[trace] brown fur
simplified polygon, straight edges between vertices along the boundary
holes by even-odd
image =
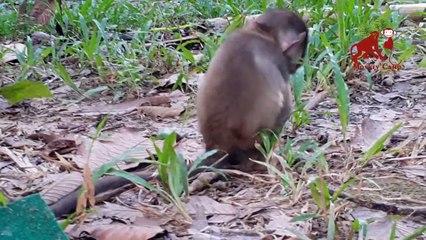
[[[247,158],[261,159],[254,146],[255,140],[260,141],[257,135],[260,130],[265,129],[280,131],[283,126],[290,116],[292,109],[292,97],[291,88],[288,81],[289,75],[294,73],[300,65],[299,61],[303,58],[307,44],[308,29],[302,19],[294,13],[283,10],[272,10],[261,15],[252,23],[232,33],[218,50],[211,62],[208,70],[199,87],[197,98],[197,114],[200,130],[206,145],[206,150],[219,149],[230,154],[218,167],[231,167],[245,171],[252,167]],[[210,165],[224,154],[220,154],[206,161],[205,165]]]

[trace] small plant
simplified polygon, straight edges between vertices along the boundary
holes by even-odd
[[[273,151],[279,140],[275,132],[269,130],[267,131],[261,131],[260,134],[263,144],[256,143],[255,146],[261,153],[266,160],[265,162],[251,160],[267,167],[269,173],[278,176],[283,187],[289,191],[286,193],[291,193],[293,202],[297,202],[301,196],[303,188],[308,183],[304,180],[308,176],[308,171],[311,167],[315,166],[325,172],[328,172],[328,166],[325,158],[323,154],[325,149],[329,147],[331,143],[326,144],[319,148],[316,143],[312,141],[308,141],[302,144],[297,151],[292,150],[294,147],[291,139],[287,138],[286,144],[280,155],[275,154]],[[301,174],[296,175],[295,170],[299,165],[303,164]],[[278,160],[278,168],[271,164],[271,160]]]
[[[347,188],[353,184],[354,180],[355,179],[351,179],[343,184],[331,195],[326,180],[322,177],[312,176],[307,184],[310,190],[312,198],[314,202],[318,207],[318,211],[314,213],[309,213],[300,215],[293,218],[292,221],[304,221],[321,217],[328,223],[327,234],[327,239],[333,240],[338,234],[338,230],[336,220],[337,211],[342,205],[340,200],[338,200],[339,195]],[[353,224],[352,229],[353,233],[359,229],[359,225]]]
[[[0,204],[1,204],[0,206],[6,206],[8,204],[8,200],[5,195],[1,192],[0,193]]]
[[[165,185],[171,194],[171,201],[176,205],[179,210],[187,219],[191,219],[186,211],[183,203],[180,198],[181,198],[182,194],[186,195],[189,193],[188,188],[189,184],[188,181],[188,177],[187,168],[183,156],[175,151],[174,146],[176,142],[176,134],[177,133],[173,132],[165,137],[163,144],[163,149],[161,149],[154,143],[155,148],[158,161],[157,168],[159,173],[160,179],[164,187]]]
[[[363,156],[361,160],[360,165],[361,167],[365,166],[372,157],[379,152],[384,148],[384,144],[392,135],[395,132],[402,126],[402,123],[397,123],[399,124],[394,125],[391,129],[378,139],[367,151]]]
[[[295,177],[289,164],[281,157],[275,154],[273,150],[278,143],[279,139],[275,133],[275,132],[268,130],[259,132],[262,139],[263,145],[256,143],[255,145],[257,149],[261,152],[266,161],[264,162],[255,160],[251,160],[259,164],[266,166],[268,170],[269,174],[278,176],[282,186],[289,192],[286,193],[291,193],[293,202],[297,202],[301,195],[301,191],[303,186],[303,181]],[[269,162],[274,159],[278,159],[279,167],[283,170],[279,170]]]

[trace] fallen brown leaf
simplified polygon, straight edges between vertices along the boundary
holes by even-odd
[[[117,224],[112,224],[110,225],[102,225],[98,226],[84,227],[84,231],[88,232],[92,237],[98,240],[109,240],[113,239],[128,240],[147,240],[152,238],[159,234],[165,231],[159,226],[140,226]]]
[[[75,112],[75,115],[86,116],[95,116],[105,114],[111,115],[120,114],[126,114],[138,109],[140,105],[141,106],[154,106],[168,104],[170,103],[170,98],[163,96],[150,97],[132,100],[116,104],[97,103],[91,106],[77,107],[71,109],[72,112]]]
[[[378,139],[391,129],[393,125],[392,122],[372,120],[372,119],[368,117],[362,121],[361,126],[357,126],[355,131],[355,135],[352,140],[352,145],[355,149],[359,149],[364,152],[368,150]],[[388,139],[387,143],[390,140]]]
[[[160,118],[171,118],[179,116],[184,110],[183,108],[173,108],[157,106],[143,106],[139,108],[142,112],[143,113],[151,117],[155,118],[159,117]]]
[[[80,217],[78,217],[79,222],[83,221],[85,217],[85,212],[84,212],[87,207],[88,202],[89,203],[89,207],[93,207],[95,204],[95,195],[94,184],[92,180],[90,168],[88,162],[86,162],[83,169],[83,190],[81,194],[79,196],[77,201],[76,210],[76,215]]]
[[[208,216],[219,214],[230,215],[235,215],[239,212],[238,211],[234,206],[230,204],[220,203],[211,198],[207,196],[190,196],[189,199],[188,203],[186,204],[187,208],[189,214],[197,214],[197,212],[201,210],[199,206],[202,206],[204,213]]]
[[[137,218],[143,217],[143,213],[141,211],[113,203],[105,202],[106,203],[99,206],[95,206],[94,208],[96,211],[97,215],[102,217],[105,218],[110,218],[119,219],[122,221],[126,221],[126,223],[134,223]]]
[[[83,178],[81,173],[77,172],[74,172],[70,173],[66,173],[60,174],[60,176],[51,184],[41,192],[41,194],[44,200],[49,204],[57,202],[60,199],[76,189],[83,183]]]
[[[35,21],[40,24],[44,25],[48,24],[53,14],[53,12],[56,7],[55,0],[35,0],[34,6],[30,12],[30,16],[31,20]]]
[[[141,160],[148,158],[150,156],[146,151],[156,152],[150,139],[144,136],[146,134],[138,129],[128,128],[122,128],[114,131],[102,132],[105,134],[110,134],[109,139],[99,139],[95,141],[86,137],[82,138],[82,144],[80,144],[77,151],[77,155],[73,156],[73,160],[81,169],[90,155],[90,160],[89,165],[92,170],[108,162],[134,147],[135,146],[142,147],[146,150],[132,154],[131,158]],[[135,166],[139,163],[128,163],[130,164],[120,163],[119,166],[124,170]],[[157,141],[158,145],[161,147],[163,142]],[[93,142],[93,145],[89,153],[89,148],[92,143]]]
[[[19,43],[14,43],[10,44],[1,46],[0,44],[0,51],[5,52],[0,60],[0,63],[5,63],[17,60],[17,57],[18,53],[23,53],[27,52],[27,48],[25,44]]]

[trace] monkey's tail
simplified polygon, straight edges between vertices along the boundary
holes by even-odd
[[[391,60],[391,58],[393,54],[393,49],[391,49],[391,52],[388,58],[389,63],[392,65],[398,65],[402,62],[401,61],[398,63],[393,63]]]

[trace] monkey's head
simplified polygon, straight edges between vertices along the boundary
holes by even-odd
[[[286,10],[274,9],[276,10],[270,10],[259,16],[253,23],[253,28],[259,30],[263,34],[265,34],[274,39],[276,43],[280,46],[284,55],[289,59],[290,65],[289,70],[291,74],[294,73],[301,64],[300,63],[304,56],[307,47],[308,39],[308,29],[305,23],[301,17],[290,11]]]
[[[374,31],[370,33],[370,37],[371,35],[374,39],[378,39],[379,35],[379,32],[378,31]]]
[[[386,28],[382,30],[381,33],[382,34],[387,37],[391,37],[395,35],[396,35],[396,31],[395,31],[391,28]]]

